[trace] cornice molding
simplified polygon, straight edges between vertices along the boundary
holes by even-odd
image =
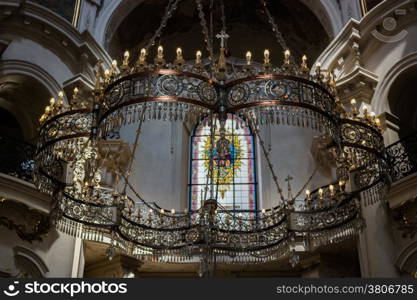
[[[369,43],[371,37],[375,42],[379,42],[376,38],[372,38],[371,35],[372,31],[388,16],[396,15],[401,16],[400,11],[407,7],[411,7],[409,11],[413,10],[413,4],[416,5],[415,0],[398,0],[394,1],[384,1],[374,8],[359,21],[352,19],[347,23],[339,33],[322,53],[316,61],[321,63],[324,70],[325,69],[332,70],[337,63],[337,61],[347,53],[353,53],[350,48],[352,40],[357,40],[359,44],[363,41],[364,42]],[[409,23],[403,24],[403,26],[408,24]]]
[[[80,55],[86,53],[88,56],[90,64],[93,65],[100,59],[109,66],[111,65],[111,58],[107,53],[95,40],[87,30],[81,33],[69,22],[62,17],[41,5],[31,2],[27,2],[19,9],[21,1],[11,0],[0,2],[0,13],[10,16],[15,13],[24,17],[26,23],[35,22],[41,24],[44,29],[42,34],[46,36],[51,34],[53,29],[61,38],[61,43],[63,47],[72,48]],[[26,26],[24,23],[22,26]]]
[[[363,77],[370,80],[372,82],[376,84],[378,81],[378,76],[372,72],[362,67],[358,66],[353,70],[353,71],[338,80],[337,87],[346,85],[347,84],[353,80],[353,81],[358,77]]]
[[[322,53],[316,61],[321,63],[323,69],[332,69],[334,68],[333,64],[336,64],[338,59],[344,55],[345,53],[349,53],[351,50],[351,42],[359,40],[361,37],[359,28],[360,22],[354,19],[350,19],[350,20]]]
[[[391,186],[389,191],[387,195],[387,199],[390,209],[395,209],[402,205],[408,201],[412,200],[416,197],[417,193],[417,173],[414,173],[396,182]]]
[[[361,19],[360,23],[361,31],[363,36],[370,34],[375,27],[380,24],[382,20],[388,16],[391,16],[395,11],[404,7],[404,6],[412,4],[415,0],[396,0],[394,1],[388,0],[382,2],[371,10]]]
[[[372,72],[360,66],[356,66],[351,72],[339,79],[338,78],[336,88],[339,92],[338,94],[343,103],[348,103],[350,99],[354,98],[362,102],[370,103],[373,96],[374,90],[378,82],[378,76]]]
[[[44,70],[38,66],[29,62],[17,60],[2,60],[0,63],[0,71],[2,75],[13,74],[27,75],[27,76],[36,78],[39,81],[44,84],[48,91],[52,95],[57,96],[58,92],[62,89],[58,82],[48,73]]]
[[[51,203],[51,197],[38,191],[34,185],[23,180],[1,173],[0,174],[0,196],[7,199],[11,199],[25,204],[30,207],[35,208],[46,213],[50,213]]]

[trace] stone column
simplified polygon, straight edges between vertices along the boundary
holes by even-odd
[[[398,277],[399,275],[397,270],[395,267],[395,246],[393,236],[391,221],[386,203],[382,201],[377,202],[372,205],[366,206],[362,200],[361,203],[362,211],[366,224],[366,226],[360,236],[358,242],[358,249],[361,268],[361,273],[362,277]]]
[[[76,20],[76,27],[80,32],[84,32],[86,30],[90,32],[93,36],[95,26],[96,16],[98,12],[98,11],[102,4],[102,0],[79,0],[80,2],[78,13],[79,13],[78,18],[78,20]]]
[[[81,238],[76,238],[75,240],[74,253],[72,269],[71,276],[73,278],[83,278],[85,260],[84,258],[83,247],[83,243]]]

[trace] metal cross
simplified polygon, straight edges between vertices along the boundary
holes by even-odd
[[[227,40],[230,36],[223,30],[219,33],[221,34],[217,34],[216,37],[217,38],[221,40],[220,43],[221,48],[224,48],[225,46],[225,40]]]
[[[285,180],[287,183],[288,181],[288,188],[287,186],[288,190],[288,200],[291,200],[293,198],[292,193],[292,191],[290,181],[294,178],[292,177],[289,175],[288,175]]]

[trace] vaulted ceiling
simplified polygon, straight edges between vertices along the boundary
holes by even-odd
[[[270,49],[273,63],[280,64],[282,57],[282,50],[278,43],[259,1],[249,0],[233,0],[231,1],[224,1],[227,27],[227,31],[230,36],[228,47],[232,56],[243,58],[247,50],[252,51],[255,60],[262,60],[263,49]],[[312,62],[329,43],[329,37],[319,21],[309,9],[299,1],[275,0],[268,4],[272,14],[289,47],[297,60],[305,53]],[[136,54],[149,40],[159,25],[167,2],[163,0],[146,0],[140,4],[124,19],[111,38],[108,44],[109,51],[112,56],[120,59],[123,52],[127,49]],[[196,5],[194,0],[183,0],[164,30],[160,43],[164,46],[167,59],[173,61],[176,47],[182,47],[186,59],[194,59],[195,51],[200,49],[207,55]],[[221,31],[221,16],[220,1],[214,1],[213,17],[214,33]],[[208,24],[209,22],[209,0],[203,1]],[[216,50],[220,44],[216,40],[214,45]]]

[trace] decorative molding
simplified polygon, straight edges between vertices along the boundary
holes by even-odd
[[[408,0],[400,0],[396,1],[384,1],[373,9],[359,21],[352,19],[348,22],[342,30],[322,53],[317,61],[321,63],[323,69],[334,72],[338,86],[343,88],[348,80],[353,80],[354,83],[348,91],[346,96],[343,96],[343,89],[341,95],[345,98],[358,94],[356,98],[361,98],[366,99],[366,103],[370,103],[369,97],[374,94],[373,99],[380,102],[382,98],[377,95],[378,83],[378,76],[367,69],[363,62],[365,55],[361,49],[366,46],[366,51],[368,56],[370,51],[375,52],[375,48],[381,47],[381,41],[375,39],[372,33],[378,28],[383,27],[385,31],[378,33],[382,34],[391,30],[393,32],[399,32],[407,26],[411,26],[413,19],[415,23],[416,13],[410,14],[416,11],[415,2]],[[378,115],[386,111],[385,107],[375,108],[373,103],[373,109]],[[397,23],[399,19],[407,17],[402,23]],[[375,93],[372,91],[375,86]],[[353,75],[357,75],[356,79]],[[387,90],[385,85],[384,90]]]
[[[0,57],[1,57],[5,50],[6,50],[10,43],[10,41],[6,40],[0,40]]]
[[[395,209],[406,203],[406,202],[414,200],[417,194],[417,173],[408,176],[394,183],[391,187],[387,195],[387,200],[390,208]]]
[[[34,185],[23,180],[1,173],[0,174],[0,197],[8,199],[12,199],[25,204],[32,208],[35,208],[45,213],[49,213],[50,209],[51,201],[51,197],[38,191]]]
[[[407,15],[408,11],[409,12],[415,11],[415,7],[412,6],[408,8],[394,8],[393,13],[386,15],[379,25],[375,26],[377,27],[371,31],[372,36],[378,40],[384,43],[395,43],[400,41],[406,37],[408,33],[406,29],[396,30],[403,16]],[[404,2],[403,4],[408,4],[408,2]],[[386,35],[385,33],[389,34],[391,35]],[[396,33],[394,32],[399,31]]]
[[[0,2],[0,12],[10,11],[10,15],[16,13],[24,18],[25,22],[31,22],[31,30],[42,29],[40,38],[44,40],[45,38],[45,33],[50,36],[49,40],[61,41],[61,45],[70,49],[69,51],[75,59],[73,62],[75,66],[79,63],[78,59],[83,53],[87,53],[88,57],[88,62],[93,67],[100,58],[107,66],[111,66],[111,59],[107,53],[95,40],[88,31],[81,33],[75,28],[72,25],[72,24],[62,17],[41,5],[31,2],[25,2],[23,9],[19,10],[20,1],[14,1],[10,0]],[[22,30],[22,34],[26,33]]]
[[[45,87],[51,95],[57,96],[61,88],[60,84],[48,73],[45,70],[38,66],[29,62],[17,60],[4,60],[0,62],[0,74],[4,76],[9,74],[14,75],[18,74],[34,78],[35,79],[45,86]]]
[[[14,255],[15,257],[19,256],[24,257],[32,262],[38,269],[43,276],[47,273],[49,272],[49,270],[47,266],[44,262],[37,254],[30,250],[26,248],[18,246],[14,246],[13,249]]]
[[[340,65],[345,65],[348,60],[348,56],[352,53],[352,48],[353,42],[357,42],[361,39],[360,30],[360,22],[356,20],[351,19],[343,28],[326,49],[322,53],[316,61],[322,63],[322,68],[328,70],[335,70],[337,74],[336,75],[342,74],[342,70],[340,69]],[[342,59],[342,64],[340,63]]]
[[[378,76],[366,69],[360,66],[356,66],[354,70],[342,78],[338,79],[337,82],[336,89],[338,90],[338,94],[342,103],[348,103],[353,98],[361,102],[370,103],[374,93],[375,88],[378,82]]]
[[[398,132],[400,127],[400,120],[395,116],[388,112],[383,112],[382,114],[378,115],[379,120],[380,118],[381,124],[381,128],[384,132],[388,129],[390,129],[396,132]]]
[[[408,33],[406,30],[402,30],[397,34],[393,36],[386,36],[375,29],[371,32],[374,37],[380,41],[386,43],[395,43],[400,41],[406,37]]]
[[[71,78],[64,82],[63,83],[63,89],[67,98],[67,99],[71,99],[73,94],[74,88],[78,88],[79,90],[79,97],[82,99],[87,99],[91,96],[91,92],[94,88],[94,83],[87,77],[84,74],[80,73],[75,76]]]
[[[3,199],[0,203],[0,226],[4,226],[10,230],[15,231],[19,238],[23,240],[31,243],[34,241],[42,241],[49,231],[50,227],[49,216],[41,211],[31,208],[23,203],[8,199]]]
[[[378,82],[378,76],[364,67],[363,64],[360,44],[362,37],[360,27],[361,22],[351,19],[335,39],[318,59],[324,68],[333,73],[336,79],[336,87],[339,96],[342,103],[347,103],[353,98],[360,102],[370,103],[374,93],[375,88]]]
[[[371,35],[371,33],[378,25],[382,24],[383,20],[387,17],[394,15],[397,10],[402,9],[406,6],[413,6],[412,1],[408,0],[396,0],[394,1],[384,1],[382,2],[367,13],[361,20],[360,25],[362,33],[367,35]]]

